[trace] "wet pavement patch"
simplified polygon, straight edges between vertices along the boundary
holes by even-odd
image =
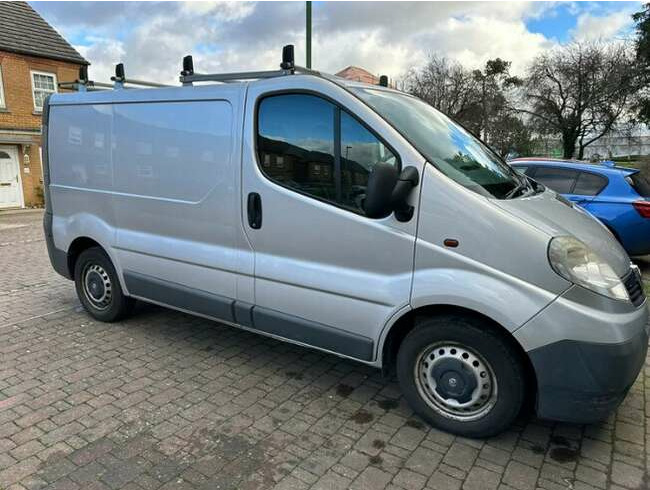
[[[339,384],[336,389],[337,394],[340,396],[344,397],[348,397],[354,390],[354,388],[348,385],[344,384]]]
[[[369,456],[369,458],[368,459],[370,464],[374,465],[379,466],[383,463],[383,459],[378,455],[373,455],[375,456]]]
[[[385,441],[379,439],[375,439],[372,444],[373,447],[378,449],[382,449],[385,448],[386,444]]]
[[[405,425],[409,426],[410,427],[422,430],[425,429],[425,424],[415,419],[410,419],[408,420],[407,420]]]
[[[364,409],[360,409],[349,418],[358,424],[365,424],[370,422],[374,419],[374,415]]]
[[[533,444],[531,447],[531,451],[535,454],[542,454],[545,452],[545,448],[542,446],[538,444]]]
[[[550,440],[553,445],[560,446],[552,448],[549,455],[555,461],[561,463],[575,462],[578,458],[578,451],[572,447],[569,440],[562,436],[553,436]]]
[[[289,371],[285,373],[286,376],[291,379],[302,380],[303,378],[303,374],[298,372],[290,371]]]
[[[562,463],[575,462],[578,458],[578,454],[577,450],[567,447],[557,447],[550,450],[550,457],[555,461]]]
[[[386,400],[381,400],[377,402],[378,406],[383,409],[385,410],[389,410],[397,408],[399,406],[399,402],[396,400],[388,399],[384,399]]]

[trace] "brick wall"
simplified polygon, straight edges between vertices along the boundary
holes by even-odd
[[[46,59],[11,53],[0,50],[0,63],[4,90],[5,108],[0,108],[0,131],[35,131],[31,145],[18,145],[24,201],[26,206],[42,205],[42,172],[39,149],[40,139],[41,115],[34,110],[34,101],[32,92],[31,71],[41,71],[55,74],[57,82],[74,81],[78,76],[79,65],[67,62]]]

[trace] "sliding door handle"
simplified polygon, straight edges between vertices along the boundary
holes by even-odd
[[[261,198],[259,194],[255,192],[248,194],[247,210],[248,220],[249,226],[254,229],[258,229],[261,228],[262,222],[262,205]]]

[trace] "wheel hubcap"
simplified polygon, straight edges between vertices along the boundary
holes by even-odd
[[[475,420],[484,416],[492,409],[496,401],[497,393],[497,383],[491,366],[475,351],[465,346],[450,342],[442,342],[427,347],[419,355],[416,361],[414,374],[418,391],[427,404],[437,412],[448,418],[466,421]]]
[[[84,294],[93,307],[100,310],[104,310],[110,306],[112,299],[112,287],[110,278],[104,268],[97,264],[90,264],[84,269],[82,277]]]

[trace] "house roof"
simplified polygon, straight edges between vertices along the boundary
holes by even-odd
[[[379,77],[362,68],[354,66],[349,66],[336,73],[336,76],[350,80],[358,81],[375,84],[379,81]]]
[[[18,2],[0,1],[0,50],[39,57],[88,65],[89,63],[49,24],[26,2]]]

